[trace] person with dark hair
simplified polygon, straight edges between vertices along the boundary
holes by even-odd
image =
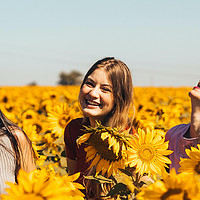
[[[133,87],[131,74],[129,69],[125,63],[112,57],[106,57],[106,58],[99,60],[89,69],[84,78],[80,88],[79,97],[79,101],[84,117],[72,120],[65,128],[64,138],[66,149],[67,163],[68,173],[73,174],[77,172],[82,172],[79,181],[81,184],[84,173],[85,175],[90,164],[86,160],[85,144],[83,144],[79,147],[77,146],[76,141],[80,136],[84,134],[84,125],[89,126],[95,127],[98,120],[102,125],[111,127],[113,128],[118,127],[120,131],[124,130],[132,124],[132,120],[130,119],[128,115],[131,108],[133,109]]]
[[[4,182],[13,182],[11,183],[17,182],[17,176],[20,169],[22,169],[26,171],[26,172],[30,172],[36,168],[34,161],[34,151],[33,151],[31,142],[28,138],[24,131],[14,123],[7,118],[6,117],[2,112],[0,109],[0,194],[5,194],[5,188],[9,186]]]

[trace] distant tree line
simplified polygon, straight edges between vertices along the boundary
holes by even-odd
[[[59,75],[59,79],[57,83],[59,85],[80,85],[82,81],[82,75],[83,77],[82,73],[76,70],[72,70],[72,71],[68,73],[64,72],[61,72]],[[38,85],[36,81],[33,81],[27,84],[27,85],[31,86],[35,86]]]
[[[64,72],[61,72],[59,75],[59,79],[58,84],[61,85],[77,85],[81,84],[82,78],[82,73],[81,73],[78,71],[74,70],[68,73]]]

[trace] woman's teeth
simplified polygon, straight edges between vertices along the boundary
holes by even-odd
[[[101,105],[97,103],[90,100],[86,100],[87,103],[91,105],[97,106]]]

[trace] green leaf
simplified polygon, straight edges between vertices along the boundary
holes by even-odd
[[[48,157],[55,157],[55,155],[51,153],[45,153],[44,155]]]
[[[100,184],[105,183],[112,183],[112,180],[104,177],[105,176],[99,175],[97,176],[84,176],[84,178],[91,180],[95,180],[99,182]]]
[[[61,156],[66,158],[66,153],[64,149],[61,153]]]
[[[119,168],[118,167],[119,170],[128,176],[132,176],[134,174],[129,171],[125,169]]]
[[[117,183],[119,184],[114,185],[106,196],[111,196],[118,195],[123,196],[123,195],[127,196],[127,195],[131,193],[129,192],[131,191],[127,190],[127,186],[126,185],[122,183]]]

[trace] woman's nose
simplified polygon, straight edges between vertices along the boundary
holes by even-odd
[[[95,88],[92,88],[89,94],[93,97],[98,98],[99,96],[99,88],[97,87],[93,87]]]

